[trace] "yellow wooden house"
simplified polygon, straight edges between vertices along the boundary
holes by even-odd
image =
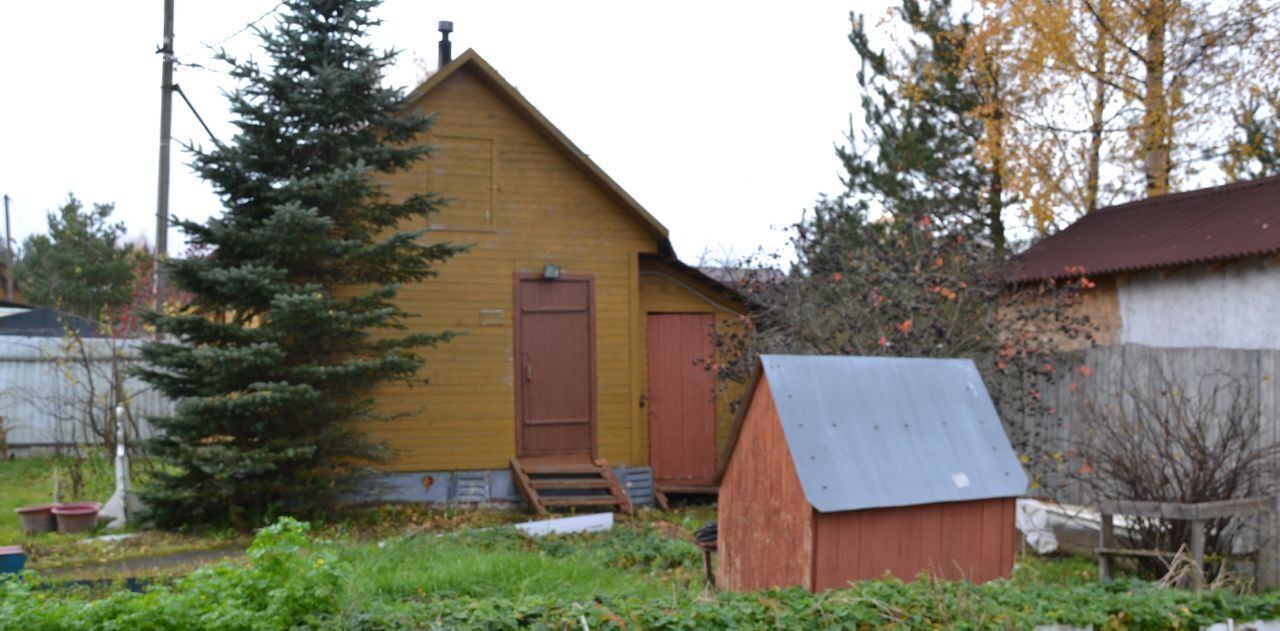
[[[710,366],[713,328],[733,325],[744,309],[736,293],[674,257],[667,229],[585,155],[478,54],[470,49],[443,66],[410,95],[411,108],[437,116],[427,141],[439,151],[388,182],[393,197],[433,190],[450,200],[431,220],[427,238],[471,245],[471,249],[439,267],[439,277],[401,288],[400,306],[420,316],[408,321],[412,329],[461,332],[457,338],[426,353],[425,385],[386,384],[374,393],[380,412],[396,418],[369,427],[395,451],[377,496],[408,501],[525,500],[538,510],[554,505],[611,504],[629,508],[619,488],[640,503],[648,499],[653,482],[662,490],[703,490],[714,483],[717,450],[730,424],[729,401],[738,394],[715,383]]]

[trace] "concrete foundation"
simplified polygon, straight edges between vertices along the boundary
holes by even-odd
[[[341,495],[342,501],[355,504],[405,502],[451,505],[484,504],[524,504],[509,469],[494,470],[405,472],[373,474],[353,479]],[[614,472],[635,506],[650,506],[654,505],[652,471],[648,466],[636,467],[621,465],[614,467]]]

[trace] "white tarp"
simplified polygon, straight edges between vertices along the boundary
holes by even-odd
[[[1018,499],[1016,503],[1016,512],[1015,523],[1018,530],[1022,533],[1027,544],[1040,554],[1048,554],[1054,552],[1058,547],[1058,542],[1055,534],[1050,524],[1049,513],[1044,503],[1033,499]]]
[[[599,513],[594,514],[547,520],[522,523],[515,526],[520,531],[531,536],[543,536],[553,534],[568,534],[603,531],[611,529],[614,519],[613,513]]]

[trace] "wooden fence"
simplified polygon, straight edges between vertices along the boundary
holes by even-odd
[[[1280,443],[1280,386],[1277,379],[1280,351],[1203,348],[1159,348],[1136,345],[1117,345],[1064,354],[1055,364],[1054,379],[1041,381],[1032,388],[1037,392],[1017,404],[1002,406],[1001,413],[1015,443],[1034,444],[1027,466],[1037,481],[1031,493],[1073,503],[1086,503],[1092,499],[1078,479],[1079,468],[1085,464],[1075,457],[1082,440],[1082,421],[1087,405],[1104,405],[1118,414],[1132,414],[1135,396],[1159,395],[1171,381],[1190,387],[1208,387],[1231,380],[1240,385],[1240,395],[1261,418],[1261,430],[1256,439],[1274,444]]]

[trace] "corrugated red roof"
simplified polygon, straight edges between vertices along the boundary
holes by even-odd
[[[1231,259],[1280,251],[1280,175],[1210,188],[1155,197],[1097,210],[1086,215],[1062,231],[1039,242],[1017,258],[1012,279],[1016,282],[1065,277],[1069,268],[1082,268],[1087,275],[1100,275],[1208,261]]]

